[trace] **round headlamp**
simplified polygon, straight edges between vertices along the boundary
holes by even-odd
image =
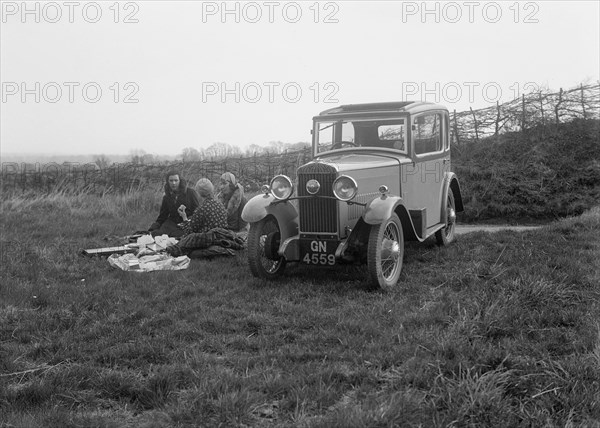
[[[335,180],[333,184],[333,192],[336,198],[342,201],[348,201],[352,199],[356,196],[358,189],[357,184],[354,179],[348,176],[342,175]]]
[[[291,179],[284,175],[278,175],[271,180],[270,186],[273,197],[279,200],[283,200],[287,199],[292,196],[293,190],[293,185]]]

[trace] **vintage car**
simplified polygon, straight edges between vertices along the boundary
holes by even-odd
[[[444,106],[423,102],[389,102],[346,105],[324,111],[313,118],[312,160],[298,168],[295,182],[283,174],[274,177],[268,186],[263,186],[262,193],[247,202],[241,217],[250,224],[248,239],[248,262],[253,275],[262,278],[271,278],[281,274],[287,262],[329,266],[345,263],[366,264],[370,280],[376,286],[386,289],[396,286],[402,269],[405,240],[423,241],[434,234],[439,245],[448,245],[455,237],[456,213],[463,210],[459,181],[450,168],[450,135],[448,110]]]

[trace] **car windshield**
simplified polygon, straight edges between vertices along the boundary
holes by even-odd
[[[407,154],[405,119],[401,118],[395,118],[393,119],[372,119],[366,120],[352,119],[340,119],[333,121],[317,121],[315,124],[315,139],[316,153],[318,154],[333,150],[356,147],[366,147],[392,149]]]

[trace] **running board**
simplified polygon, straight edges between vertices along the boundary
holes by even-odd
[[[438,223],[438,224],[431,226],[427,228],[427,237],[431,236],[432,235],[436,232],[442,229],[446,226],[445,223]]]

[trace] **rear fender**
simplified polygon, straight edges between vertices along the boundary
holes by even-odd
[[[458,212],[463,212],[464,208],[460,186],[458,179],[454,173],[451,173],[451,176],[449,178],[449,186],[452,190],[455,198],[456,210]]]
[[[442,219],[447,219],[446,206],[446,202],[448,194],[448,189],[452,189],[455,201],[455,206],[456,212],[463,212],[464,208],[462,198],[459,181],[455,174],[451,172],[446,174],[445,179],[444,190],[442,195],[441,206],[442,211],[441,216]]]

